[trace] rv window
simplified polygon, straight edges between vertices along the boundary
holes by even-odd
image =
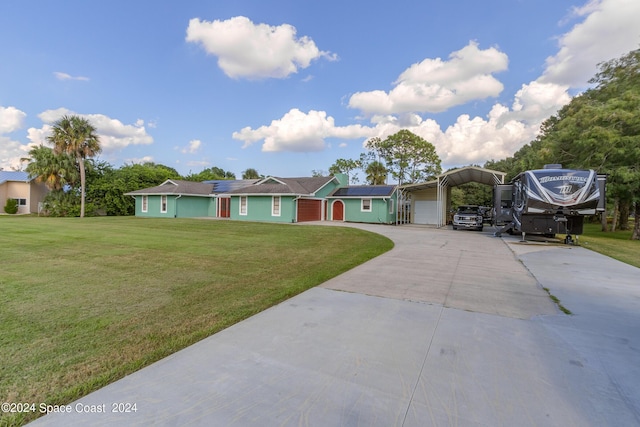
[[[502,190],[501,195],[501,207],[504,208],[508,208],[512,207],[512,191],[510,190]]]

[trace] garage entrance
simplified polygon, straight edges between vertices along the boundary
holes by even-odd
[[[297,204],[297,222],[320,221],[322,218],[322,200],[302,199],[298,199]]]
[[[446,225],[447,213],[451,207],[450,197],[452,187],[472,182],[493,186],[497,184],[503,184],[506,173],[472,166],[451,170],[440,175],[434,180],[422,183],[408,184],[401,187],[409,199],[411,213],[410,217],[412,223],[434,225],[441,227]]]

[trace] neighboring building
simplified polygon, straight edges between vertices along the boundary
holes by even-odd
[[[328,219],[336,221],[395,224],[397,219],[397,210],[398,194],[397,187],[393,185],[384,185],[366,186],[350,186],[337,188],[327,197],[328,201]]]
[[[18,203],[18,214],[39,213],[44,199],[49,191],[43,183],[39,183],[32,179],[27,172],[17,171],[0,171],[0,212],[4,214],[4,209],[7,199],[15,199]]]

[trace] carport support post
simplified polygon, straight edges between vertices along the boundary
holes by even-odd
[[[437,202],[436,204],[438,212],[437,213],[437,227],[443,227],[445,224],[444,216],[444,212],[446,193],[448,182],[447,177],[437,176]]]

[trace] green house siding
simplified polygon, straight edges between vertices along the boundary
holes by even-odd
[[[262,196],[246,196],[247,200],[247,210],[246,215],[240,215],[240,202],[241,196],[231,196],[231,207],[230,218],[234,220],[258,221],[279,222],[283,222],[290,223],[295,221],[296,215],[296,208],[295,197],[291,196],[280,196],[280,215],[276,216],[272,215],[273,199],[272,195],[266,195]]]
[[[384,199],[371,198],[371,211],[362,211],[362,198],[338,198],[329,200],[329,209],[331,209],[333,200],[339,200],[343,202],[344,206],[344,221],[349,222],[378,223],[393,224],[396,220],[396,214],[397,204],[395,192],[390,198]]]
[[[336,189],[339,185],[339,184],[334,181],[332,181],[320,189],[316,192],[314,197],[320,198],[324,198],[326,197]]]
[[[176,199],[176,208],[175,217],[179,217],[183,218],[188,217],[204,217],[209,216],[209,212],[214,208],[210,206],[215,205],[213,197],[197,197],[183,196]]]
[[[210,197],[201,197],[166,195],[167,202],[166,212],[161,212],[161,195],[147,195],[147,212],[142,212],[142,202],[143,196],[139,195],[135,197],[135,215],[143,217],[164,217],[168,218],[179,217],[200,217],[213,216],[212,213],[215,213],[215,199]]]

